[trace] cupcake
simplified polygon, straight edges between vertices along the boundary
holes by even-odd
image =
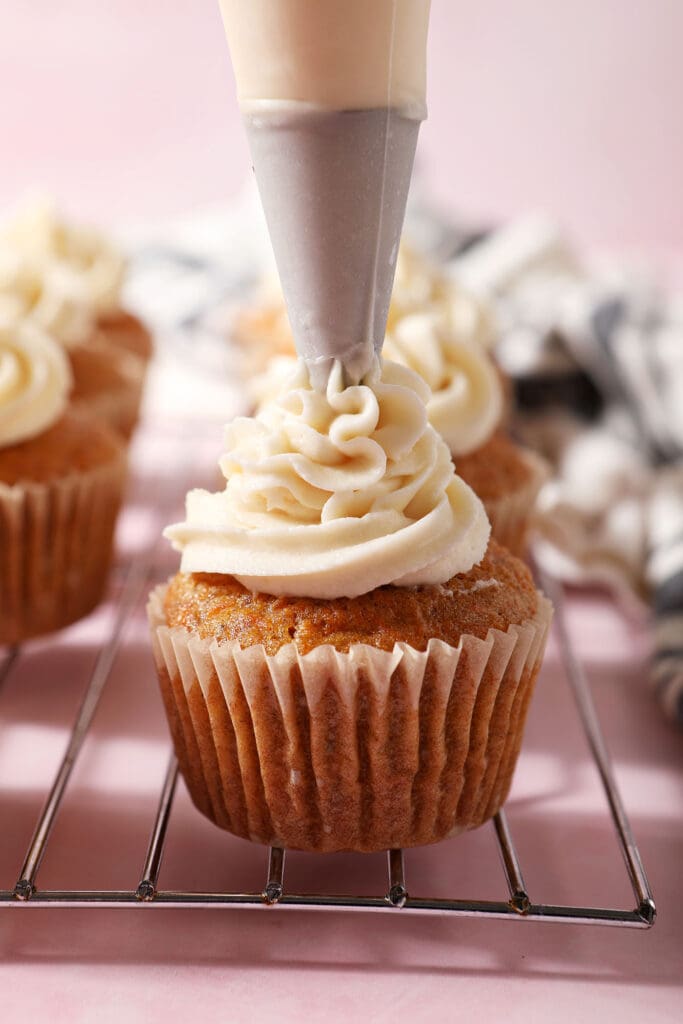
[[[402,241],[399,248],[387,327],[389,331],[404,316],[417,312],[431,312],[437,314],[460,339],[479,345],[488,350],[494,345],[496,335],[492,313],[482,301],[461,286],[430,259]],[[244,353],[246,375],[264,373],[272,359],[284,356],[295,357],[295,346],[279,281],[272,275],[261,283],[254,301],[236,311],[232,325],[232,336]]]
[[[413,313],[395,322],[385,341],[384,355],[415,370],[428,384],[432,392],[427,404],[429,421],[448,444],[458,473],[482,500],[491,524],[494,539],[520,557],[524,556],[537,495],[547,475],[546,463],[534,453],[516,444],[501,430],[506,402],[499,372],[488,354],[479,347],[461,340],[444,318],[434,314]]]
[[[155,662],[180,768],[196,807],[221,827],[257,842],[310,851],[374,850],[431,843],[482,823],[498,811],[508,792],[551,615],[549,603],[534,588],[524,564],[489,540],[489,525],[481,502],[455,473],[448,448],[427,420],[428,387],[406,367],[376,360],[361,385],[345,386],[339,362],[333,368],[325,392],[314,391],[302,361],[287,391],[252,419],[236,419],[228,428],[222,493],[190,492],[184,521],[165,531],[182,556],[181,572],[151,595],[149,607]]]
[[[152,337],[142,321],[122,305],[122,293],[126,269],[125,259],[116,246],[100,232],[91,227],[67,221],[60,217],[54,205],[44,200],[27,204],[12,218],[4,224],[0,234],[0,243],[28,258],[41,268],[58,268],[69,273],[77,282],[90,310],[95,327],[103,340],[117,349],[132,353],[145,367],[153,353]]]
[[[144,362],[123,346],[112,344],[98,326],[99,321],[89,300],[83,279],[67,264],[38,258],[0,244],[0,323],[29,323],[41,329],[64,347],[71,366],[73,381],[72,403],[102,419],[125,438],[129,439],[139,416],[144,379]]]
[[[71,376],[68,360],[60,346],[30,324],[0,325],[0,644],[13,644],[68,625],[91,610],[100,600],[106,583],[114,529],[125,480],[125,454],[120,440],[106,425],[67,407]]]

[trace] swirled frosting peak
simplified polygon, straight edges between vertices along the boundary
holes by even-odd
[[[94,327],[94,316],[81,280],[69,267],[56,263],[44,263],[12,249],[0,245],[0,319],[4,322],[27,319],[68,348],[86,341],[92,334]]]
[[[46,200],[37,200],[26,204],[0,229],[0,242],[5,242],[17,251],[45,265],[66,267],[79,278],[90,305],[99,314],[109,313],[119,308],[125,271],[125,260],[121,252],[102,234],[94,228],[69,221],[60,216],[54,204]]]
[[[71,373],[65,353],[56,342],[29,324],[0,325],[0,448],[27,440],[47,430],[65,410],[71,385]]]
[[[462,341],[474,342],[486,349],[491,348],[495,340],[495,331],[492,313],[483,301],[463,287],[437,264],[402,240],[399,250],[387,329],[392,330],[400,318],[418,312],[431,312],[438,315],[449,329]]]
[[[454,455],[464,455],[475,450],[487,441],[499,423],[503,412],[503,393],[499,376],[490,358],[479,346],[461,341],[456,333],[437,314],[415,313],[399,320],[385,340],[384,353],[388,358],[411,368],[427,382],[432,393],[427,402],[427,411],[430,423],[444,439]]]
[[[251,591],[327,599],[362,594],[384,584],[411,585],[441,583],[478,563],[486,549],[490,528],[481,502],[454,472],[448,448],[427,421],[425,402],[429,395],[426,384],[410,369],[376,359],[368,376],[358,385],[344,387],[341,365],[335,363],[325,392],[315,391],[304,363],[299,361],[285,391],[254,418],[237,418],[227,429],[227,450],[220,463],[227,487],[216,495],[198,490],[188,493],[185,522],[168,528],[165,534],[182,554],[182,571],[230,573]]]

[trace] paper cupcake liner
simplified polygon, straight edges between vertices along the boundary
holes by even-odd
[[[64,627],[88,613],[100,601],[107,579],[115,526],[126,476],[126,458],[122,455],[108,465],[47,483],[8,485],[0,483],[0,644],[11,644]]]
[[[526,557],[530,530],[533,523],[536,500],[541,487],[548,477],[549,471],[548,463],[529,449],[519,449],[519,453],[523,458],[531,474],[528,482],[513,492],[496,499],[482,499],[491,525],[491,535],[499,543],[519,558]]]
[[[242,650],[237,643],[205,640],[184,630],[165,626],[162,587],[152,593],[148,608],[156,667],[180,768],[195,805],[218,825],[239,836],[266,844],[319,852],[342,850],[368,851],[428,844],[483,823],[499,809],[507,795],[519,750],[528,704],[542,657],[552,613],[551,604],[540,593],[535,618],[504,632],[491,628],[485,641],[465,634],[456,648],[433,639],[424,653],[398,643],[391,653],[360,644],[341,654],[327,644],[301,656],[292,642],[270,657],[260,644]]]

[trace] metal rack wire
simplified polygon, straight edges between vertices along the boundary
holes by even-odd
[[[384,912],[399,908],[403,913],[436,914],[499,919],[599,925],[647,929],[655,923],[655,905],[632,830],[621,799],[585,673],[573,649],[567,628],[562,587],[545,576],[540,583],[556,605],[555,629],[567,678],[600,778],[635,899],[634,909],[536,904],[527,891],[522,869],[504,809],[492,821],[492,835],[498,849],[508,892],[508,899],[480,900],[424,898],[408,893],[404,853],[401,849],[387,851],[387,890],[370,897],[321,893],[291,893],[285,885],[285,850],[269,848],[264,888],[257,892],[216,892],[170,891],[159,887],[160,872],[176,788],[178,769],[173,755],[168,763],[139,879],[128,890],[65,890],[41,889],[37,884],[40,868],[73,771],[119,649],[125,625],[152,578],[156,548],[151,546],[144,557],[132,559],[125,568],[111,632],[100,650],[59,767],[45,801],[13,890],[0,890],[0,908],[71,907],[150,907],[199,908],[240,906],[348,910]],[[15,668],[21,652],[15,648],[0,656],[0,689]]]

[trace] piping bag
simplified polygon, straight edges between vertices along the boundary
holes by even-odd
[[[426,44],[430,0],[220,0],[251,156],[297,351],[307,364],[313,387],[324,391],[334,361],[341,361],[345,383],[355,384],[364,379],[383,343],[399,244],[420,123],[426,117],[425,94]]]

